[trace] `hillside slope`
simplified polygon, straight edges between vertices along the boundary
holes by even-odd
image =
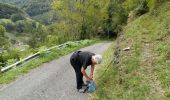
[[[123,80],[122,85],[126,85],[127,90],[124,90],[129,93],[131,94],[128,96],[133,95],[137,97],[136,93],[142,93],[141,98],[146,97],[144,98],[153,99],[162,99],[165,97],[169,97],[170,95],[170,81],[169,83],[170,77],[170,71],[169,67],[170,61],[170,39],[169,41],[170,35],[170,4],[166,3],[161,6],[153,12],[151,12],[147,14],[128,24],[125,28],[122,35],[119,38],[118,46],[119,44],[121,50],[124,48],[129,47],[132,49],[128,51],[121,51],[120,54],[120,63],[119,67],[124,70],[119,70],[119,73],[122,73],[120,79],[122,82]]]
[[[1,25],[5,28],[5,32],[4,33],[7,38],[8,36],[8,40],[11,45],[9,46],[12,47],[15,45],[15,48],[16,47],[19,47],[17,46],[16,45],[24,44],[28,44],[29,40],[31,37],[33,33],[33,30],[39,29],[40,31],[40,27],[38,26],[42,26],[46,27],[44,25],[34,20],[33,21],[27,13],[26,15],[26,12],[19,8],[18,8],[15,6],[8,4],[6,4],[0,3],[0,25]],[[1,45],[0,47],[1,49]]]
[[[12,15],[15,14],[23,14],[24,16],[24,12],[21,10],[13,6],[5,4],[0,3],[0,19],[3,18],[8,18],[6,19],[11,18]]]
[[[116,42],[115,60],[116,65],[112,65],[105,76],[98,80],[97,83],[99,88],[94,95],[94,99],[102,99],[100,98],[106,99],[127,100],[161,100],[170,99],[170,1],[161,5],[156,9],[150,12],[139,17],[133,21],[128,23],[128,26],[124,27],[123,31],[119,36]],[[96,76],[100,76],[101,73],[103,73],[108,61],[104,61],[104,63],[101,67],[97,69],[98,72]],[[129,47],[131,49],[124,49]]]
[[[0,0],[0,3],[4,3],[14,5],[19,8],[24,10],[28,15],[32,17],[32,19],[39,21],[45,24],[50,24],[54,22],[55,21],[57,21],[57,16],[54,14],[56,14],[51,8],[51,4],[53,0]]]

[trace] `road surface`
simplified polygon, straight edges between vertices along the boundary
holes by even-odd
[[[71,53],[67,55],[59,58],[48,63],[46,63],[37,68],[30,71],[29,73],[22,76],[20,78],[4,87],[0,89],[0,100],[87,100],[89,94],[88,93],[82,94],[84,93],[78,93],[76,89],[76,82],[75,73],[73,69],[70,64],[69,59],[72,53]],[[83,51],[90,51],[96,53],[101,54],[109,47],[110,43],[108,42],[104,42],[102,43],[98,43],[94,45],[80,49]],[[91,67],[88,67],[88,71],[89,69]]]

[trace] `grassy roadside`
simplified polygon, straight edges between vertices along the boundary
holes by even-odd
[[[169,100],[170,98],[170,40],[170,2],[163,4],[153,12],[150,12],[138,18],[132,22],[128,23],[128,24],[124,29],[121,35],[117,40],[116,48],[117,47],[120,49],[119,58],[119,64],[111,66],[107,72],[103,77],[99,77],[103,73],[113,56],[114,49],[113,51],[114,45],[108,49],[104,55],[104,62],[96,69],[96,73],[95,75],[98,89],[92,94],[90,99],[95,100]],[[129,51],[124,51],[122,50],[127,47],[131,47]]]
[[[121,49],[126,48],[124,47],[130,46],[132,49],[130,55],[129,55],[125,52],[126,53],[121,53],[122,57],[121,58],[121,66],[126,66],[124,71],[125,76],[122,76],[126,79],[124,79],[125,82],[127,78],[127,76],[131,75],[128,80],[129,81],[136,77],[139,79],[135,79],[134,82],[138,80],[140,82],[136,84],[140,86],[135,88],[133,87],[129,88],[126,91],[130,90],[131,92],[128,98],[133,97],[133,99],[143,100],[144,99],[157,100],[161,100],[170,99],[170,65],[169,67],[170,61],[170,39],[170,2],[163,4],[153,12],[149,12],[149,13],[142,16],[130,23],[125,27],[122,41],[120,41]],[[131,73],[125,71],[131,66],[127,66],[127,63],[134,60],[132,59],[134,58],[139,59],[139,63],[136,65],[136,69],[133,69]],[[139,87],[143,87],[143,91],[139,91]],[[134,93],[141,93],[135,97]],[[134,52],[138,52],[138,55],[133,55]],[[136,91],[132,90],[134,89],[138,90]],[[128,59],[130,61],[126,62]],[[134,48],[137,46],[137,49]],[[128,87],[131,85],[130,83]]]
[[[112,62],[110,66],[110,63],[113,59],[113,54],[115,50],[115,43],[113,42],[112,44],[104,54],[103,57],[104,57],[103,60],[102,64],[96,68],[95,73],[95,77],[97,85],[97,89],[90,97],[91,100],[123,100],[137,100],[134,98],[138,98],[143,99],[145,96],[145,92],[148,89],[146,84],[141,83],[142,78],[137,75],[135,75],[136,73],[132,71],[135,70],[136,70],[138,65],[139,65],[139,50],[137,44],[136,47],[134,49],[137,51],[132,54],[135,56],[137,56],[127,60],[126,59],[125,63],[127,67],[113,64]],[[126,71],[126,73],[131,73],[128,75],[129,74],[124,74],[124,71]],[[107,71],[107,72],[104,71],[107,69]],[[109,66],[108,70],[107,68],[108,66]],[[106,73],[104,74],[103,74],[104,72]],[[104,76],[101,76],[102,75]]]
[[[0,73],[0,84],[5,84],[9,83],[14,80],[20,75],[25,74],[23,73],[27,73],[32,69],[40,66],[41,64],[46,63],[50,61],[58,58],[69,53],[79,49],[83,47],[85,47],[93,44],[98,42],[98,40],[83,40],[83,41],[79,43],[81,44],[78,44],[74,43],[65,48],[53,50],[53,51],[47,54],[47,53],[42,54],[38,59],[34,59],[34,60],[24,65],[21,66],[23,67],[12,68],[14,69],[9,70],[9,71],[4,73]]]
[[[96,80],[95,79],[97,86],[97,90],[92,94],[91,95],[89,99],[103,100],[107,100],[112,96],[111,92],[113,88],[114,90],[113,81],[114,80],[117,73],[116,69],[111,61],[113,60],[113,54],[115,45],[114,41],[109,48],[104,52],[103,56],[103,60],[101,64],[96,67],[94,74],[94,76]],[[107,68],[108,66],[108,70],[106,72],[105,71]],[[104,75],[103,75],[104,71],[105,73]],[[111,65],[108,64],[111,63]],[[102,74],[103,76],[101,76]]]
[[[114,53],[116,49],[115,45],[117,44],[114,41],[112,44],[104,54],[103,57],[103,61],[101,65],[97,67],[96,66],[95,75],[95,79],[97,86],[97,90],[92,94],[91,95],[89,99],[92,100],[139,100],[134,98],[139,98],[142,100],[145,98],[145,92],[147,95],[147,92],[146,92],[148,88],[146,84],[142,83],[141,84],[142,77],[138,76],[134,70],[136,70],[138,65],[139,65],[139,54],[140,50],[138,45],[137,44],[134,48],[135,52],[131,55],[133,56],[137,56],[130,59],[127,59],[122,66],[119,64],[117,65],[113,63],[111,63],[113,59],[113,53]],[[106,69],[108,70],[106,72],[105,71]],[[104,72],[106,73],[105,74],[103,74]],[[106,68],[108,67],[108,69]]]

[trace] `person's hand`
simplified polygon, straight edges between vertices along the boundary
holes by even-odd
[[[90,75],[90,78],[93,80],[95,80],[95,77],[92,75]]]
[[[93,75],[91,74],[90,73],[90,78],[93,79]]]
[[[92,78],[88,77],[87,79],[86,77],[86,81],[94,80]]]

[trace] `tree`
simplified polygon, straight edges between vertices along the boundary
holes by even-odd
[[[5,31],[6,33],[5,26],[4,28],[1,24],[0,27],[0,40],[1,40],[0,44],[0,48],[7,48],[8,44],[9,45],[7,37],[5,37]]]
[[[14,14],[11,16],[11,20],[14,22],[15,22],[19,20],[24,20],[26,18],[21,14]]]
[[[5,27],[4,28],[1,24],[0,27],[0,36],[2,37],[6,36],[3,34],[6,32]]]
[[[30,47],[34,48],[38,47],[46,42],[47,36],[47,29],[44,27],[46,26],[44,26],[40,24],[39,24],[37,28],[32,31],[32,34],[28,43],[30,46]]]
[[[5,27],[6,31],[10,32],[8,31],[14,31],[15,29],[15,23],[13,22],[9,19],[0,19],[0,25],[3,25]]]
[[[6,64],[6,62],[4,58],[3,57],[3,53],[0,53],[0,70],[2,66],[3,68]]]
[[[57,10],[63,18],[66,24],[70,25],[71,29],[70,27],[69,34],[67,35],[71,34],[77,38],[79,39],[92,38],[96,36],[97,34],[96,30],[102,25],[102,21],[103,19],[106,15],[106,9],[109,0],[74,0],[73,1],[67,0],[55,0],[53,3],[53,9]],[[79,37],[76,37],[77,36]]]

